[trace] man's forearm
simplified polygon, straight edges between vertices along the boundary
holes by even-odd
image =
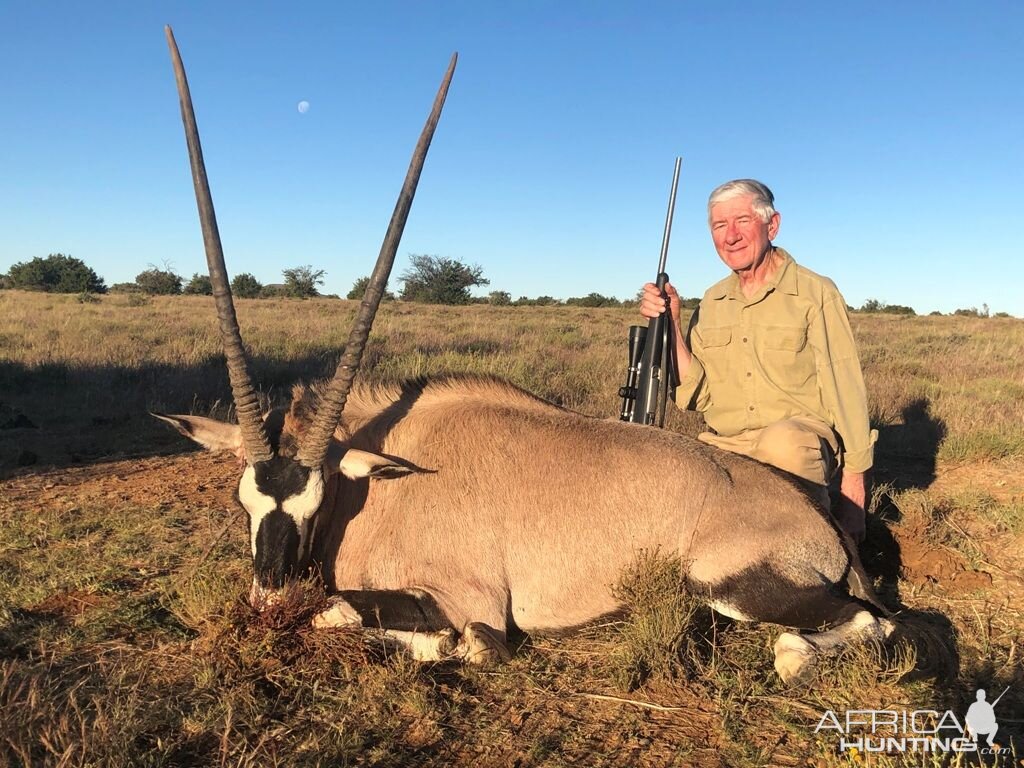
[[[866,505],[866,491],[867,487],[866,472],[855,472],[844,469],[842,475],[841,486],[840,490],[843,496],[857,504],[863,510]]]

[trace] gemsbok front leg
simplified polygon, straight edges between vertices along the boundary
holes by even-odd
[[[473,664],[484,665],[507,661],[511,658],[503,633],[482,622],[468,622],[458,633],[430,593],[420,590],[344,590],[330,598],[330,607],[315,616],[312,623],[315,628],[360,628],[380,631],[385,638],[407,651],[416,661],[435,661],[454,659]]]

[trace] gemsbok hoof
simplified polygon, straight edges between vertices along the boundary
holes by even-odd
[[[467,625],[455,650],[455,656],[470,664],[488,666],[507,662],[511,659],[511,655],[503,639],[488,625],[478,622],[474,622]]]
[[[774,646],[775,659],[774,664],[776,671],[785,683],[789,685],[796,685],[807,681],[813,673],[816,665],[816,655],[815,650],[811,643],[798,634],[786,632],[780,635]]]

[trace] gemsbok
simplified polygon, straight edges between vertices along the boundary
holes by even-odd
[[[253,569],[250,601],[259,608],[293,580],[318,567],[332,596],[330,607],[313,619],[316,626],[359,626],[380,629],[420,659],[455,658],[477,663],[508,659],[507,631],[560,631],[584,625],[619,609],[610,587],[640,550],[677,556],[684,565],[686,589],[726,616],[807,630],[781,633],[774,647],[776,669],[785,681],[805,680],[818,658],[852,642],[882,641],[892,630],[850,544],[824,509],[792,477],[759,463],[657,428],[589,417],[561,408],[495,378],[448,377],[374,388],[353,385],[457,60],[454,54],[418,142],[376,264],[333,379],[317,386],[295,386],[290,406],[262,414],[235,315],[187,82],[172,31],[167,28],[210,274],[238,425],[188,415],[158,416],[207,449],[232,452],[244,462],[237,495],[248,516]],[[637,504],[659,488],[658,503]]]

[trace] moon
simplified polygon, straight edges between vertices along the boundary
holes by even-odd
[[[297,109],[300,114],[305,114],[309,111],[310,107],[309,101],[305,100],[300,100],[297,104]]]

